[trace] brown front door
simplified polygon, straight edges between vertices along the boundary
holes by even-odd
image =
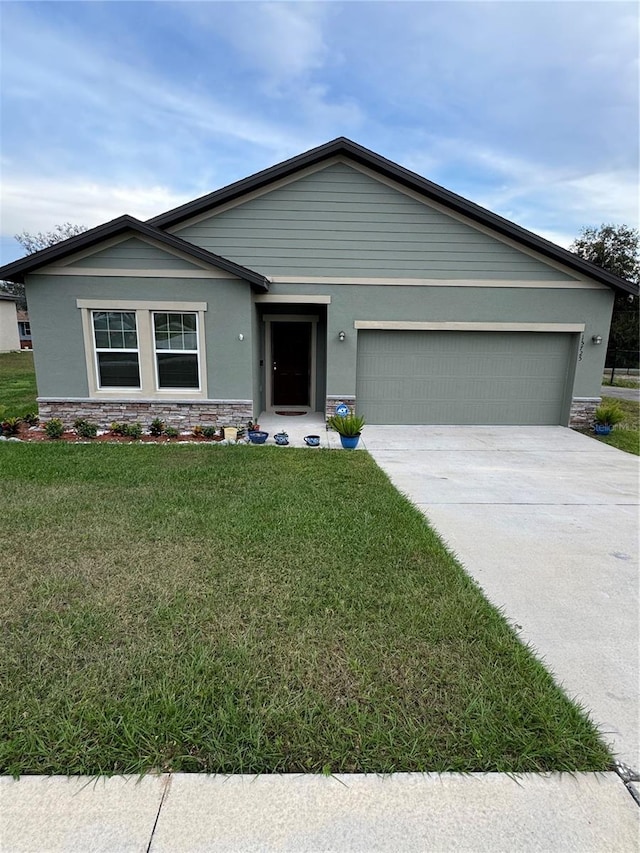
[[[272,406],[310,406],[311,337],[312,327],[311,322],[292,322],[282,321],[271,323],[272,359],[271,363],[272,375]]]

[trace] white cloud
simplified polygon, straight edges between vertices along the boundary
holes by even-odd
[[[176,7],[185,19],[211,36],[224,38],[241,60],[243,71],[248,67],[259,71],[265,83],[273,89],[288,88],[322,67],[329,59],[331,51],[325,37],[324,26],[331,13],[329,4],[309,2],[272,2],[238,2],[222,6],[214,3],[183,3]]]
[[[144,220],[190,200],[187,196],[173,193],[164,187],[120,186],[79,179],[75,181],[50,179],[46,180],[14,177],[2,185],[2,213],[3,233],[12,235],[25,231],[30,233],[51,230],[55,225],[69,221],[73,223],[93,227],[126,213]]]

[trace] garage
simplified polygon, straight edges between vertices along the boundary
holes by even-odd
[[[564,332],[514,331],[433,330],[359,330],[358,337],[356,394],[358,411],[372,424],[417,424],[554,425],[567,423],[570,385],[577,335]]]

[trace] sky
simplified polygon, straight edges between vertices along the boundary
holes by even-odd
[[[540,0],[404,2],[144,2],[29,2],[0,1],[0,264],[24,255],[15,233],[46,231],[65,221],[92,227],[126,212],[143,220],[342,135],[567,248],[583,227],[608,222],[638,227],[638,8],[635,3]]]

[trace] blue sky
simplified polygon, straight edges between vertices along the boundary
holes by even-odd
[[[343,135],[566,247],[583,226],[611,222],[638,225],[638,11],[635,2],[494,2],[447,0],[443,2],[109,2],[0,2],[2,62],[0,260],[4,263],[24,254],[12,236],[17,232],[46,230],[67,221],[93,226],[124,213],[147,218],[331,139]]]

